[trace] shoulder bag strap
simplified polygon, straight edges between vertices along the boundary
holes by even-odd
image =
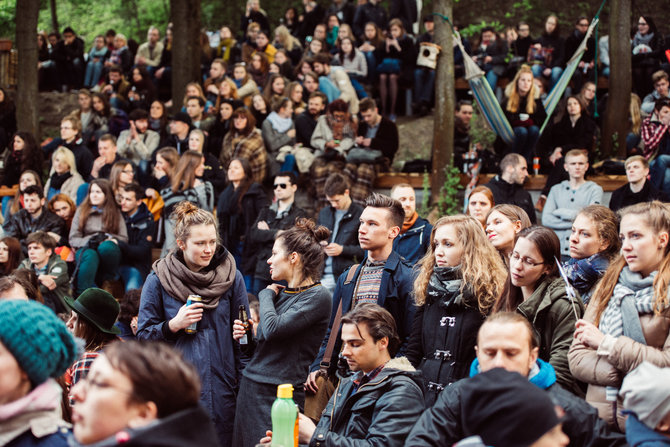
[[[341,317],[342,317],[342,298],[340,301],[333,322],[324,354],[324,355],[320,364],[319,375],[327,376],[328,369],[329,369],[335,342],[339,333]],[[353,279],[359,264],[356,264],[351,267],[347,273],[345,284],[350,283]]]

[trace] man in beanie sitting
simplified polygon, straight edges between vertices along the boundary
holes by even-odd
[[[23,446],[67,446],[68,424],[61,418],[62,388],[53,380],[60,377],[76,358],[75,341],[62,321],[47,307],[34,301],[12,300],[0,300],[0,445]]]
[[[483,447],[487,446],[504,447],[566,447],[570,441],[561,428],[562,422],[557,413],[563,410],[556,408],[548,395],[538,388],[528,382],[526,378],[515,372],[510,372],[500,368],[494,368],[467,381],[462,387],[462,406],[463,414],[462,423],[465,439],[455,445],[461,447]]]
[[[489,317],[481,326],[478,335],[476,350],[477,357],[472,365],[470,374],[473,378],[496,367],[519,373],[544,393],[565,412],[563,431],[569,436],[572,447],[583,446],[626,446],[626,439],[622,434],[611,432],[604,421],[598,418],[597,410],[556,383],[556,375],[552,366],[538,358],[539,345],[536,333],[526,318],[520,314],[509,312],[500,312]],[[435,405],[424,413],[412,430],[406,442],[405,446],[438,446],[449,445],[467,436],[462,420],[465,414],[463,389],[472,379],[461,380],[451,385],[441,392]]]
[[[644,362],[624,378],[620,394],[624,401],[624,407],[629,414],[626,420],[626,437],[631,447],[651,447],[670,446],[670,368],[660,368],[648,362]]]

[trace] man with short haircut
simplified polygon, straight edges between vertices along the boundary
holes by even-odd
[[[208,132],[214,122],[214,117],[205,117],[205,101],[203,98],[196,96],[191,96],[187,98],[186,105],[186,111],[191,120],[192,126],[199,129],[203,130],[204,132]]]
[[[510,204],[518,206],[525,211],[530,219],[531,223],[536,224],[536,216],[530,193],[523,188],[523,184],[528,176],[528,172],[526,160],[521,154],[511,153],[504,156],[500,163],[501,174],[494,177],[485,185],[492,191],[494,198],[496,204]]]
[[[470,149],[470,122],[472,118],[473,110],[472,102],[467,100],[460,100],[456,105],[454,116],[454,165],[460,168],[464,166],[464,156]]]
[[[355,37],[362,42],[366,40],[364,35],[365,25],[369,22],[373,22],[381,29],[386,29],[388,25],[388,14],[380,0],[369,0],[366,2],[358,5],[355,12],[353,26],[352,26]]]
[[[96,179],[109,179],[109,178],[113,164],[122,159],[118,153],[116,142],[116,138],[110,134],[105,134],[98,140],[98,150],[99,156],[95,159],[91,173],[91,176]]]
[[[341,99],[348,103],[349,107],[349,112],[354,115],[358,113],[359,109],[359,101],[354,88],[347,73],[342,67],[335,67],[331,66],[331,56],[327,53],[319,53],[314,57],[313,66],[314,71],[319,75],[319,90],[326,94],[329,103],[337,99]]]
[[[321,92],[317,91],[311,93],[308,100],[308,108],[296,117],[295,116],[296,141],[306,147],[311,147],[311,138],[317,124],[317,120],[324,112],[328,101],[326,95]]]
[[[656,101],[652,115],[644,119],[641,128],[641,136],[644,143],[644,157],[648,160],[653,160],[650,164],[651,181],[658,188],[666,193],[670,193],[670,180],[666,181],[666,172],[670,166],[670,99],[663,98]]]
[[[51,212],[45,205],[45,201],[43,189],[37,185],[31,185],[24,190],[22,195],[24,207],[16,213],[10,216],[3,226],[5,236],[17,238],[21,243],[24,255],[28,254],[26,242],[26,238],[32,233],[39,231],[47,232],[56,241],[58,246],[67,244],[67,234],[65,222],[62,218]]]
[[[570,250],[570,237],[572,230],[572,224],[579,211],[586,206],[594,204],[602,204],[603,189],[597,184],[584,178],[589,166],[587,151],[579,149],[572,149],[565,156],[564,168],[568,173],[569,179],[553,186],[550,191],[542,215],[542,221],[543,225],[554,230],[561,243],[561,253],[563,258],[569,258]]]
[[[267,261],[271,255],[274,241],[283,231],[292,227],[298,218],[307,217],[307,213],[294,203],[297,187],[295,174],[291,172],[280,172],[275,178],[273,183],[274,193],[274,200],[272,204],[263,208],[251,228],[247,240],[252,244],[253,248],[250,252],[255,254],[255,265],[254,280],[251,293],[257,295],[259,291],[263,289],[273,282],[270,275],[270,270]]]
[[[341,341],[343,346],[342,355],[354,375],[341,380],[317,426],[307,415],[299,414],[299,442],[313,446],[376,445],[390,447],[400,447],[424,409],[421,375],[411,366],[405,357],[395,357],[401,343],[393,316],[385,308],[373,303],[362,303],[342,317]],[[263,442],[268,442],[269,438],[264,438]]]
[[[497,368],[518,373],[527,378],[533,384],[547,392],[556,405],[560,406],[566,414],[563,423],[563,430],[570,439],[570,445],[574,447],[617,446],[626,446],[626,440],[622,434],[611,432],[606,423],[598,417],[598,411],[583,400],[563,388],[557,383],[554,369],[550,364],[538,358],[539,342],[535,331],[527,319],[521,314],[510,312],[500,312],[489,317],[480,327],[475,348],[477,357],[471,368],[471,376]],[[425,411],[405,441],[406,446],[419,447],[451,445],[464,437],[462,400],[462,388],[470,380],[466,378],[452,384],[441,392],[433,407]]]
[[[626,158],[625,167],[628,183],[619,188],[612,193],[609,205],[610,209],[615,212],[624,207],[643,202],[649,202],[654,200],[669,201],[667,195],[658,190],[647,178],[650,172],[649,163],[643,156],[637,155]]]
[[[654,90],[645,97],[641,105],[641,112],[646,115],[653,114],[656,101],[660,99],[670,99],[670,82],[668,73],[662,70],[658,70],[652,75],[652,79]]]
[[[60,137],[54,139],[43,147],[45,153],[45,157],[47,157],[60,146],[64,146],[72,151],[75,157],[75,163],[78,172],[86,182],[91,179],[90,175],[94,159],[92,152],[87,148],[81,135],[81,122],[75,115],[71,114],[62,119],[60,125]]]
[[[392,121],[379,114],[377,105],[374,99],[370,98],[365,98],[360,102],[359,106],[362,119],[358,125],[358,135],[356,139],[356,145],[360,147],[381,151],[391,164],[399,146],[398,131],[396,124]]]
[[[179,111],[169,120],[169,135],[161,143],[158,147],[164,147],[168,146],[176,148],[180,155],[187,151],[189,147],[188,142],[192,122],[188,113]]]
[[[152,259],[153,237],[155,230],[155,221],[143,200],[145,196],[144,189],[136,183],[130,183],[121,190],[121,210],[123,214],[128,234],[128,241],[116,240],[122,253],[122,258],[119,270],[125,286],[125,291],[141,288],[150,271]]]
[[[323,285],[332,293],[335,289],[337,278],[349,267],[355,263],[357,259],[363,259],[364,253],[358,243],[358,236],[359,218],[364,209],[359,205],[353,202],[350,196],[348,180],[342,174],[336,173],[328,177],[324,186],[325,195],[330,205],[320,209],[317,224],[322,225],[331,230],[330,242],[323,248],[327,255],[321,280]]]
[[[128,94],[131,89],[131,85],[125,78],[122,68],[118,65],[114,64],[109,68],[108,75],[108,84],[102,88],[102,92],[108,96],[110,105],[113,107],[126,110],[128,103]]]
[[[360,248],[368,251],[360,264],[349,269],[355,268],[353,274],[347,270],[339,276],[334,292],[330,326],[323,340],[319,353],[310,368],[311,372],[306,383],[307,390],[317,392],[316,378],[326,350],[331,330],[339,331],[340,328],[332,327],[337,310],[341,306],[341,313],[345,313],[363,303],[376,303],[388,310],[394,318],[401,341],[400,353],[403,352],[409,338],[414,314],[413,285],[414,277],[411,265],[402,259],[393,249],[393,243],[404,221],[404,209],[398,201],[377,193],[372,193],[366,201],[366,205],[359,219],[358,237]],[[336,356],[341,349],[340,343],[336,341],[332,352],[335,353],[328,365],[329,378],[334,378],[338,363]],[[315,418],[319,415],[308,415]]]
[[[139,167],[140,172],[147,178],[149,174],[149,163],[152,155],[159,145],[160,140],[160,136],[156,131],[149,129],[148,120],[149,117],[147,111],[140,109],[135,109],[129,114],[130,128],[121,132],[117,141],[117,150],[119,155]]]
[[[205,81],[203,87],[206,98],[213,104],[215,103],[219,95],[219,90],[221,82],[226,78],[226,64],[223,59],[217,58],[211,62],[209,73],[209,77]]]
[[[53,54],[60,79],[60,83],[63,93],[69,89],[80,89],[82,84],[84,75],[84,54],[85,48],[84,41],[78,37],[72,28],[68,26],[63,31],[63,40],[58,41],[53,50]]]
[[[56,240],[47,233],[43,231],[37,231],[30,234],[25,241],[28,249],[28,258],[24,259],[19,268],[23,268],[34,271],[37,277],[39,283],[40,291],[44,300],[44,304],[51,308],[56,314],[69,313],[68,308],[64,300],[64,296],[70,296],[71,292],[69,281],[68,268],[66,263],[59,255],[55,253],[56,245]]]
[[[393,186],[391,190],[391,197],[401,203],[405,212],[405,218],[399,236],[394,240],[393,249],[408,262],[414,265],[425,255],[431,242],[430,237],[433,226],[428,221],[420,217],[416,211],[416,197],[414,188],[409,184],[405,183],[401,183]]]
[[[135,59],[135,64],[138,66],[144,66],[149,74],[153,77],[153,75],[160,63],[163,51],[163,44],[160,40],[160,31],[155,26],[151,26],[147,33],[147,41],[139,46]]]

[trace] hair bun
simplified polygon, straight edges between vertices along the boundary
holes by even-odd
[[[184,200],[176,205],[175,210],[174,208],[173,214],[177,220],[182,220],[187,216],[195,213],[200,209],[189,201]]]
[[[296,218],[295,228],[306,233],[310,234],[318,243],[329,238],[331,233],[330,230],[323,226],[317,226],[314,220],[306,218]]]

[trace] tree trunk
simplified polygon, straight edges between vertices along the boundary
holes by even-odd
[[[631,9],[631,0],[613,0],[610,4],[610,14],[609,39],[611,68],[609,82],[609,95],[603,132],[603,143],[602,152],[604,157],[615,155],[626,157],[626,138],[629,127],[629,111],[632,86],[631,59],[631,50],[629,36]]]
[[[200,65],[201,61],[201,52],[199,42],[201,6],[200,0],[170,0],[171,10],[171,16],[176,19],[173,22],[172,59],[172,89],[173,107],[175,111],[180,108],[186,85],[190,82],[200,81],[201,75]]]
[[[38,54],[36,34],[37,29],[40,0],[17,0],[16,17],[16,41],[18,53],[18,64],[17,77],[19,81],[17,86],[16,105],[17,126],[19,130],[29,132],[39,139],[39,131],[38,108],[39,103],[38,86]]]
[[[442,19],[435,16],[435,41],[442,49],[438,60],[435,87],[435,108],[432,150],[431,204],[437,203],[442,187],[445,183],[448,169],[453,163],[454,120],[453,113],[455,109],[453,39],[452,30],[449,24]],[[452,0],[437,0],[434,4],[434,11],[452,19]]]
[[[52,27],[52,31],[57,32],[59,32],[59,28],[57,12],[56,5],[56,0],[49,0],[50,6],[51,19]]]

